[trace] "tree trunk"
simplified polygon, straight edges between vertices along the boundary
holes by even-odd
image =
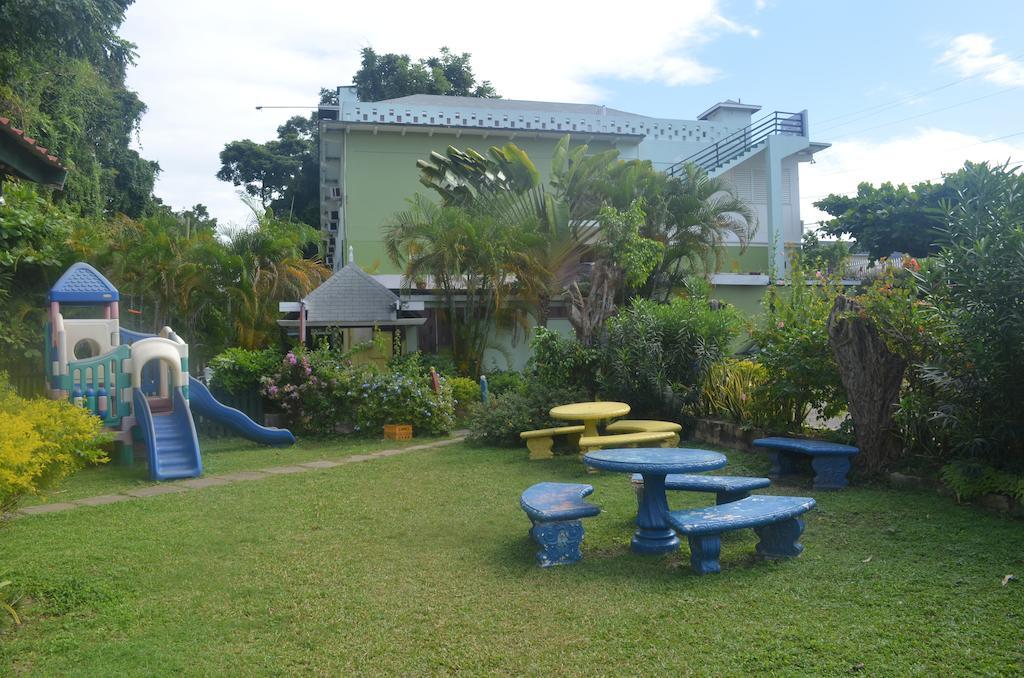
[[[536,311],[536,326],[547,328],[550,313],[551,296],[546,293],[539,294]]]
[[[588,293],[584,296],[577,282],[573,282],[568,291],[571,303],[569,319],[576,333],[578,342],[586,346],[590,346],[598,329],[602,326],[605,320],[615,312],[614,300],[618,282],[618,272],[602,262],[596,262],[592,268]]]
[[[849,409],[854,425],[859,454],[856,461],[871,473],[889,468],[902,454],[902,442],[894,431],[892,416],[900,391],[906,366],[903,358],[891,352],[857,301],[840,294],[836,299],[828,320],[829,341],[839,368],[840,377],[847,392]]]

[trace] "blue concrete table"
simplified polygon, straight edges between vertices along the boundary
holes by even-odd
[[[632,550],[642,554],[659,554],[673,551],[679,548],[679,540],[666,518],[668,507],[665,489],[665,479],[667,474],[692,473],[720,469],[726,465],[727,459],[723,454],[699,449],[673,448],[637,448],[633,449],[611,449],[589,452],[584,455],[583,460],[586,465],[602,470],[642,475],[644,482],[643,498],[638,510],[636,521],[638,528],[631,542]]]

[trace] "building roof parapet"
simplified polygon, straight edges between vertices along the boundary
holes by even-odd
[[[474,129],[487,130],[514,130],[518,132],[546,132],[648,137],[658,140],[697,143],[712,143],[735,131],[734,127],[713,121],[654,118],[596,105],[429,95],[413,95],[395,99],[373,102],[342,101],[340,106],[321,108],[323,118],[334,119],[343,124],[398,125],[405,127]]]

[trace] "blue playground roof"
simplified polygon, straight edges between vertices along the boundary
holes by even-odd
[[[51,289],[49,295],[49,301],[70,304],[98,304],[114,302],[119,300],[119,292],[105,277],[89,264],[80,262],[72,265],[60,278]]]

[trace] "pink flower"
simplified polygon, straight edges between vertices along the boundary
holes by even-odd
[[[783,321],[778,321],[777,324],[777,328],[780,329],[784,328],[785,324]]]
[[[308,375],[310,375],[312,374],[312,370],[310,367],[306,367],[305,369],[305,373]]]
[[[289,364],[293,365],[293,366],[297,364],[297,360],[295,355],[293,353],[289,352],[286,356],[287,361],[288,360]]]
[[[276,395],[278,391],[278,390],[277,386],[273,385],[271,385],[268,390],[268,393],[272,396]]]

